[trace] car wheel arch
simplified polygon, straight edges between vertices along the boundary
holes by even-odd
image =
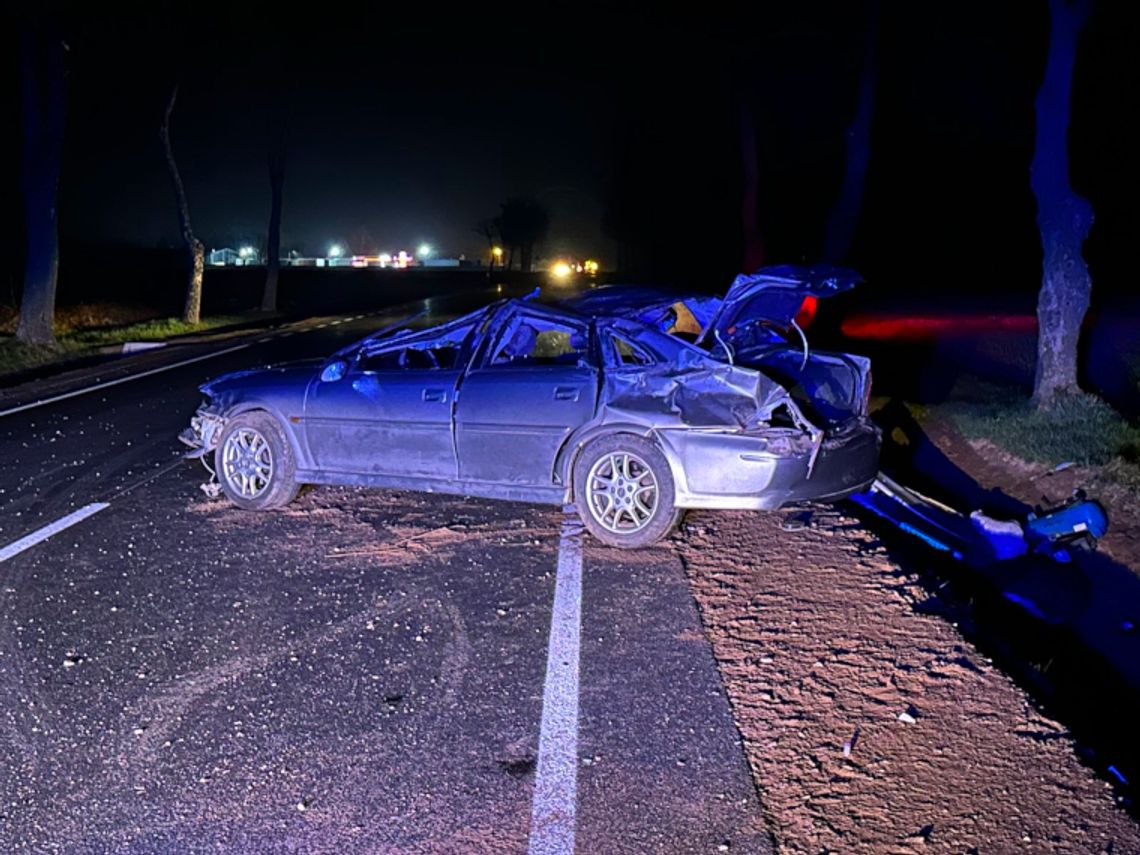
[[[667,461],[675,484],[681,485],[685,484],[684,474],[672,448],[662,441],[655,430],[631,423],[615,423],[590,426],[571,436],[560,451],[555,464],[555,475],[557,483],[565,487],[570,501],[576,501],[573,492],[573,469],[584,448],[590,443],[600,438],[625,434],[647,440],[653,443]]]
[[[280,412],[263,402],[255,401],[238,402],[226,410],[223,415],[227,421],[241,415],[257,412],[262,412],[274,419],[286,440],[290,445],[295,458],[299,463],[303,458],[303,449],[298,437],[288,419]]]

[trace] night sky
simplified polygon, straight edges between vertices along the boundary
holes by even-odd
[[[69,119],[59,209],[64,238],[147,247],[178,244],[177,221],[156,131],[171,83],[182,80],[173,126],[174,147],[185,178],[194,225],[208,245],[263,244],[268,205],[266,158],[271,116],[285,117],[288,146],[282,249],[320,255],[335,241],[360,253],[411,248],[426,240],[444,254],[479,255],[485,245],[472,227],[512,194],[534,195],[552,211],[546,254],[571,253],[617,263],[620,239],[640,246],[639,263],[652,274],[728,276],[742,266],[740,125],[743,105],[750,105],[757,126],[760,223],[768,262],[816,260],[825,219],[843,176],[844,136],[865,54],[871,4],[702,4],[682,13],[622,6],[363,7],[331,3],[262,12],[249,5],[171,4],[100,13],[61,13],[71,46]],[[1032,150],[1033,98],[1044,63],[1048,15],[1042,3],[881,3],[871,157],[865,199],[849,261],[882,281],[930,281],[944,288],[1000,281],[1013,290],[1035,289],[1041,269],[1027,169]],[[1078,63],[1072,135],[1073,183],[1092,200],[1098,217],[1087,248],[1096,287],[1127,288],[1128,247],[1136,230],[1136,137],[1125,121],[1135,105],[1134,33],[1125,26],[1121,4],[1100,3],[1091,19]]]

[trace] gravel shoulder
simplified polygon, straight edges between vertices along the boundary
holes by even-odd
[[[781,851],[792,853],[850,852],[1140,852],[1140,827],[1115,803],[1111,788],[1080,762],[1067,729],[1040,713],[1023,691],[973,647],[950,622],[917,610],[927,595],[916,579],[894,563],[873,534],[837,509],[817,508],[804,528],[794,514],[692,513],[677,542],[743,738],[747,756]]]

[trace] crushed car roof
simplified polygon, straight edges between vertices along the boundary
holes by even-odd
[[[738,275],[723,297],[687,292],[677,292],[661,286],[639,285],[607,285],[566,300],[562,305],[587,315],[627,317],[659,329],[670,309],[678,303],[684,304],[709,336],[714,329],[722,333],[743,318],[760,318],[784,325],[790,324],[806,297],[825,298],[850,290],[863,279],[853,270],[827,265],[777,265],[760,268],[755,273]]]

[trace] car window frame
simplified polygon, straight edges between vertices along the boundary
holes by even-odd
[[[661,364],[663,359],[650,348],[637,342],[633,337],[611,328],[605,330],[604,335],[605,343],[603,347],[606,367],[611,370],[645,370]],[[644,355],[648,361],[644,364],[626,364],[622,359],[617,344],[617,339],[624,341],[633,349]]]
[[[456,371],[462,373],[468,368],[474,345],[473,340],[485,322],[486,318],[481,316],[473,319],[470,328],[459,345],[455,359],[451,367],[404,367],[371,369],[363,367],[363,361],[397,351],[405,350],[418,344],[426,344],[438,339],[440,326],[419,332],[411,332],[369,347],[365,345],[358,348],[352,360],[350,369],[352,373],[369,375],[382,374],[403,374],[415,371],[441,372]],[[435,349],[426,346],[425,350]]]
[[[596,371],[599,365],[595,325],[590,319],[569,317],[543,312],[529,311],[525,308],[516,308],[501,319],[493,331],[479,348],[478,358],[472,361],[472,370],[476,369],[497,372],[514,370],[529,371],[572,368]],[[516,318],[531,318],[539,323],[583,328],[587,337],[584,365],[581,357],[574,365],[558,364],[495,364],[493,361]]]

